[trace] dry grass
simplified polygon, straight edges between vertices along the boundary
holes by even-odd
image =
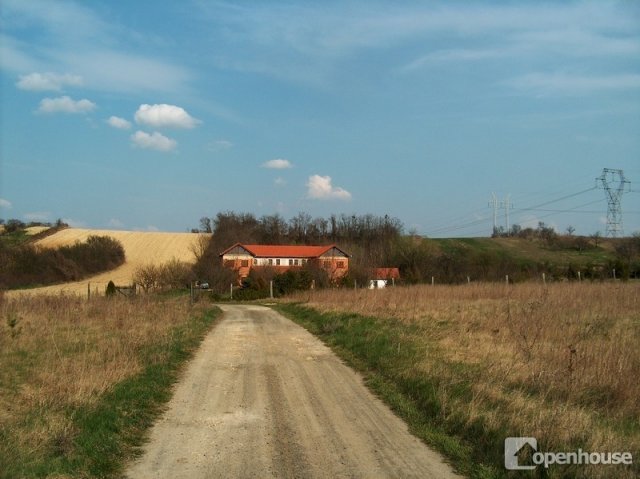
[[[158,346],[158,354],[162,354],[162,345],[170,342],[173,328],[188,322],[192,314],[187,300],[177,299],[162,301],[141,296],[134,300],[97,298],[89,302],[70,296],[65,296],[3,299],[0,291],[0,420],[0,463],[9,457],[34,461],[54,450],[62,454],[71,446],[75,433],[73,411],[83,407],[89,407],[116,384],[134,375],[155,359],[146,353],[151,345]]]
[[[506,431],[513,436],[535,436],[546,450],[567,450],[567,446],[578,444],[591,451],[633,451],[636,456],[640,448],[640,384],[638,377],[640,364],[640,283],[566,283],[547,286],[528,284],[506,286],[498,284],[474,284],[462,286],[417,286],[376,290],[329,290],[297,295],[291,300],[308,302],[310,306],[321,311],[352,312],[416,326],[412,341],[424,351],[411,366],[413,373],[443,379],[439,393],[443,416],[461,414],[471,422],[480,417],[488,427]],[[452,400],[448,390],[460,383],[469,383],[472,391],[471,400]],[[587,473],[591,477],[610,474],[607,468],[594,468]]]

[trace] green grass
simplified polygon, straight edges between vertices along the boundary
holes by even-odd
[[[418,332],[415,327],[377,318],[344,313],[321,313],[298,304],[281,304],[274,307],[320,338],[351,366],[364,374],[366,384],[390,406],[392,410],[408,424],[411,432],[445,455],[461,473],[474,478],[488,478],[507,477],[503,468],[503,447],[506,430],[489,430],[481,420],[469,422],[466,418],[448,414],[437,393],[442,384],[438,378],[423,377],[415,373],[413,366],[417,355],[439,355],[436,344],[427,346],[412,339]],[[443,361],[442,366],[450,374],[459,378],[455,386],[448,391],[449,401],[470,401],[471,391],[465,377],[474,374],[473,366],[461,363]]]
[[[159,416],[165,403],[170,399],[172,386],[177,379],[181,367],[190,357],[222,312],[217,308],[211,308],[173,330],[168,343],[156,344],[140,352],[146,365],[140,373],[117,384],[100,397],[93,405],[67,409],[66,414],[72,418],[72,426],[68,432],[62,433],[52,441],[46,452],[29,461],[28,454],[21,459],[3,465],[0,474],[0,478],[65,476],[70,477],[96,477],[101,478],[120,477],[126,461],[134,457],[143,441],[145,432]],[[40,410],[32,411],[24,422],[44,423],[47,414],[46,405]],[[0,441],[9,439],[0,437]]]

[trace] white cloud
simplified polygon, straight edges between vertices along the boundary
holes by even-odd
[[[151,134],[141,131],[137,131],[135,134],[131,135],[131,139],[134,145],[146,149],[152,149],[160,151],[170,151],[175,149],[177,145],[176,141],[165,136],[158,132],[155,132]]]
[[[81,76],[68,74],[61,75],[49,72],[45,73],[39,73],[35,72],[27,75],[20,75],[19,79],[16,85],[19,89],[31,91],[61,91],[64,86],[80,86],[83,84],[83,80]]]
[[[306,185],[308,188],[308,197],[312,199],[330,199],[351,200],[351,193],[340,187],[333,186],[331,177],[329,176],[312,175],[310,176]]]
[[[281,187],[286,185],[287,183],[288,182],[284,179],[285,178],[279,177],[274,180],[275,187],[276,186]]]
[[[12,203],[6,199],[0,198],[0,208],[7,209],[11,209],[12,207]]]
[[[272,169],[285,169],[292,168],[293,166],[289,160],[283,159],[272,159],[262,164],[262,167]]]
[[[88,113],[96,108],[96,104],[86,99],[76,101],[67,96],[64,96],[56,98],[46,98],[41,101],[37,112],[44,113],[72,113],[74,114],[79,113]]]
[[[135,119],[137,123],[142,124],[156,128],[193,128],[201,122],[191,116],[182,108],[174,105],[162,104],[156,104],[152,105],[146,104],[141,104],[135,115]]]
[[[111,126],[118,129],[130,129],[132,125],[130,124],[132,123],[127,120],[116,116],[111,116],[106,122]]]

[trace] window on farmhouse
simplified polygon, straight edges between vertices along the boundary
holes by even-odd
[[[241,260],[241,267],[248,267],[249,265],[249,260],[244,259],[246,260]]]
[[[346,268],[345,267],[345,262],[343,261],[339,261],[336,263],[336,267],[340,269]]]
[[[223,265],[226,267],[233,267],[234,265],[234,261],[232,260],[226,259],[228,260],[224,260]]]
[[[278,265],[279,267],[281,260],[280,259],[276,259],[276,265]]]
[[[324,260],[323,263],[323,267],[327,269],[330,269],[332,265],[330,260]]]

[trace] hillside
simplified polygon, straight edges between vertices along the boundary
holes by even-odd
[[[57,293],[62,292],[82,294],[86,293],[88,282],[93,290],[97,289],[102,293],[110,280],[119,285],[130,284],[132,276],[137,267],[148,264],[162,264],[173,259],[193,263],[195,259],[193,248],[199,238],[199,234],[189,233],[147,232],[129,231],[99,230],[72,228],[68,228],[37,241],[35,245],[46,248],[55,248],[85,241],[90,235],[108,236],[117,240],[124,246],[126,259],[124,264],[114,270],[77,282],[51,286],[22,291],[22,293]]]
[[[584,239],[588,247],[581,251],[571,245],[559,245],[551,247],[540,241],[509,237],[511,238],[469,238],[435,239],[429,240],[436,244],[441,252],[460,253],[466,252],[491,253],[518,261],[522,261],[542,263],[549,263],[557,265],[570,265],[581,266],[591,263],[603,265],[610,261],[614,261],[616,256],[615,249],[615,239],[600,239],[596,248],[591,240]]]

